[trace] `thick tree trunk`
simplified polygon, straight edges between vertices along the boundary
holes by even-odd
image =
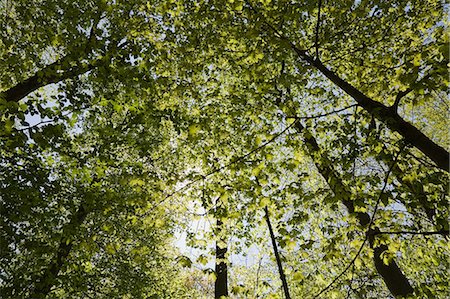
[[[363,108],[379,120],[386,124],[392,130],[400,134],[409,143],[424,153],[428,157],[435,162],[438,167],[448,172],[450,165],[449,152],[434,142],[414,126],[399,116],[394,108],[386,106],[370,98],[353,86],[341,78],[335,73],[329,69],[319,60],[307,55],[305,51],[301,51],[294,46],[292,46],[298,56],[306,61],[313,66],[350,96]]]
[[[373,248],[374,254],[374,263],[378,273],[382,276],[385,283],[388,288],[394,297],[398,298],[402,298],[413,293],[413,290],[410,284],[404,283],[398,283],[404,281],[405,277],[395,262],[390,262],[386,265],[383,261],[381,254],[389,248],[385,245],[380,245]]]
[[[316,166],[321,174],[325,179],[336,196],[340,198],[350,214],[355,216],[363,228],[370,224],[370,217],[367,213],[355,212],[353,201],[351,199],[351,192],[348,187],[340,179],[331,162],[320,149],[315,139],[311,133],[306,130],[300,122],[296,122],[296,128],[298,132],[303,133],[308,153],[312,158]],[[387,250],[387,246],[383,245],[373,246],[374,254],[374,263],[378,273],[382,278],[390,292],[397,298],[405,297],[412,294],[414,291],[405,275],[403,273],[394,260],[390,260],[387,265],[382,262],[381,253]]]
[[[227,264],[225,260],[227,251],[227,247],[221,248],[218,244],[216,241],[216,259],[215,272],[216,276],[215,285],[215,299],[223,298],[228,296],[227,268]],[[223,222],[217,219],[217,231],[219,234],[222,230]],[[223,241],[225,240],[220,240]]]
[[[81,205],[75,214],[73,214],[71,219],[65,228],[63,232],[63,236],[61,240],[55,257],[48,267],[44,271],[41,276],[36,279],[35,287],[31,293],[28,298],[33,299],[43,299],[47,296],[51,289],[55,284],[59,273],[68,257],[73,245],[73,242],[71,234],[82,224],[89,212]]]
[[[281,281],[282,281],[282,285],[285,296],[286,299],[291,299],[287,282],[283,269],[281,259],[278,250],[276,241],[269,217],[269,212],[267,206],[264,208],[265,214],[265,218],[268,226],[272,244],[274,252]]]

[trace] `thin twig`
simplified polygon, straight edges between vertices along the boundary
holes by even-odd
[[[319,44],[318,40],[319,38],[319,34],[321,18],[321,10],[322,0],[319,0],[318,3],[318,13],[316,26],[315,31],[315,51],[316,55],[315,59],[318,60],[319,58]]]
[[[350,291],[354,291],[353,290],[352,286],[353,282],[355,268],[355,264],[353,264],[352,268],[351,277],[348,290],[347,291],[346,299],[350,298]]]
[[[301,117],[295,116],[287,116],[286,119],[302,119],[300,120],[308,119],[312,119],[319,118],[334,114],[347,110],[354,107],[359,106],[358,104],[352,104],[352,105],[345,107],[341,109],[336,110],[326,113],[318,115],[308,116]]]
[[[63,114],[59,116],[60,118],[58,119],[58,116],[55,117],[57,118],[47,120],[43,120],[33,125],[27,126],[29,127],[24,127],[19,129],[15,129],[15,131],[19,131],[18,132],[27,130],[35,128],[39,126],[40,125],[44,124],[57,122],[59,120],[69,115],[74,112],[76,112],[79,110],[77,109],[75,110],[67,112],[69,113]]]
[[[50,123],[56,122],[58,120],[53,119],[49,119],[51,120],[41,121],[33,125],[26,127],[18,129],[15,130],[18,132],[19,132],[27,130],[32,129],[39,126],[40,125]]]
[[[369,233],[369,234],[373,236],[378,235],[383,235],[387,234],[400,235],[404,234],[415,235],[436,235],[438,234],[443,235],[447,235],[449,234],[449,230],[442,230],[438,231],[431,231],[427,232],[413,231],[395,231],[389,232],[377,231]]]

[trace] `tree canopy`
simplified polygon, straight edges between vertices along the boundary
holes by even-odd
[[[440,0],[402,1],[202,0],[198,1],[78,0],[0,0],[0,213],[0,298],[446,298],[448,293],[449,239],[449,75],[449,5]]]

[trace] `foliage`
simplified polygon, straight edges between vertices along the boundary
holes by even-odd
[[[200,298],[211,294],[212,275],[208,259],[214,255],[213,242],[228,248],[227,257],[251,255],[248,248],[255,245],[262,256],[259,264],[247,265],[229,263],[230,297],[282,298],[264,215],[264,206],[269,208],[286,275],[294,299],[317,295],[333,298],[369,298],[399,296],[389,285],[381,267],[397,267],[414,289],[408,296],[445,298],[448,281],[448,164],[448,122],[448,39],[447,4],[437,0],[427,1],[231,1],[45,1],[1,1],[0,77],[0,210],[2,216],[0,234],[0,294],[6,298]],[[181,231],[187,234],[186,247],[203,252],[199,259],[185,255],[173,243]],[[195,223],[209,223],[201,233],[194,227]]]

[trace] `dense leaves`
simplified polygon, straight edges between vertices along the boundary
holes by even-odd
[[[0,295],[6,298],[196,298],[209,297],[218,274],[213,263],[226,265],[228,273],[228,296],[238,298],[282,298],[283,292],[264,215],[267,208],[291,298],[346,298],[415,297],[446,298],[448,282],[448,112],[448,5],[441,1],[175,1],[47,1],[1,1],[0,82]]]

